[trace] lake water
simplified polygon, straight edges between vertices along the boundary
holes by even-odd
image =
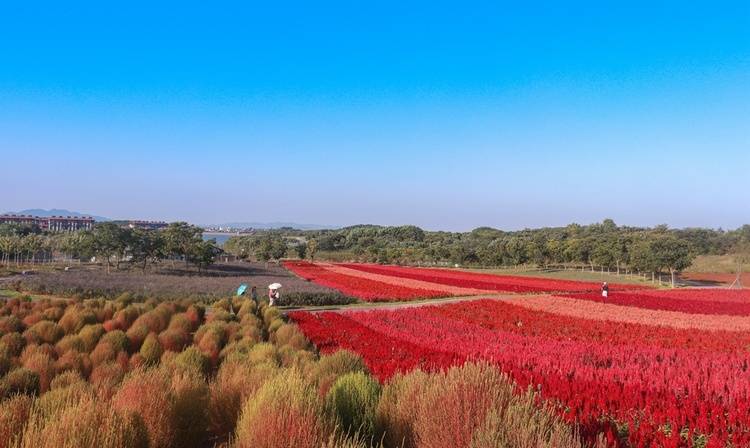
[[[236,235],[232,234],[219,233],[207,232],[203,232],[203,240],[215,239],[218,246],[222,246],[228,239]]]

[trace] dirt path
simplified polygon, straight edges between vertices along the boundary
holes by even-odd
[[[376,310],[392,310],[453,303],[486,299],[495,300],[507,300],[526,296],[518,294],[483,294],[479,295],[420,300],[407,302],[368,302],[349,305],[298,307],[279,307],[285,313],[293,311],[304,311],[312,313],[323,312],[339,312]]]

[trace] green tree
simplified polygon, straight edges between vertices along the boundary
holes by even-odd
[[[303,243],[304,242],[300,242],[295,246],[295,250],[299,259],[304,260],[306,256],[307,248],[307,244]]]
[[[106,260],[108,274],[110,271],[112,258],[116,257],[118,266],[122,256],[126,251],[129,245],[129,233],[116,224],[111,222],[106,222],[96,225],[92,231],[93,242],[93,249],[96,255]]]
[[[165,241],[164,250],[170,255],[179,257],[183,259],[187,268],[190,256],[203,241],[202,236],[203,231],[200,227],[191,225],[185,222],[176,222],[171,224],[163,231],[164,243]]]
[[[200,271],[206,267],[214,263],[217,256],[220,254],[221,250],[215,244],[215,240],[213,239],[206,241],[202,240],[192,246],[187,256],[188,260],[196,265]]]
[[[140,264],[144,274],[149,263],[156,263],[164,257],[164,251],[165,245],[162,233],[154,230],[133,229],[130,247],[130,252],[134,263]]]
[[[690,266],[695,256],[690,250],[689,244],[685,241],[679,239],[672,235],[659,235],[651,241],[652,251],[655,257],[656,265],[660,268],[665,268],[669,271],[671,279],[671,287],[675,287],[675,275]]]
[[[307,254],[309,257],[311,262],[314,262],[314,259],[318,249],[318,244],[317,240],[313,239],[309,239],[307,243]]]

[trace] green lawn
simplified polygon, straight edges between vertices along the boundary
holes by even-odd
[[[463,269],[471,272],[484,273],[500,275],[511,275],[535,277],[548,278],[579,281],[600,282],[606,281],[612,283],[652,285],[650,281],[646,281],[641,277],[629,275],[622,275],[618,276],[614,273],[607,273],[576,270],[544,270],[529,268],[524,269]]]
[[[691,266],[685,272],[717,273],[736,273],[736,264],[733,256],[729,255],[705,255],[696,257]]]

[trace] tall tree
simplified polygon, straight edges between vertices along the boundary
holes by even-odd
[[[170,224],[164,231],[165,250],[171,255],[180,257],[184,259],[186,268],[189,263],[189,257],[195,247],[200,245],[203,241],[202,236],[202,228],[191,225],[185,222],[176,222]]]
[[[317,254],[318,247],[318,243],[316,239],[309,239],[307,243],[307,254],[309,257],[311,262],[314,262],[315,255]]]

